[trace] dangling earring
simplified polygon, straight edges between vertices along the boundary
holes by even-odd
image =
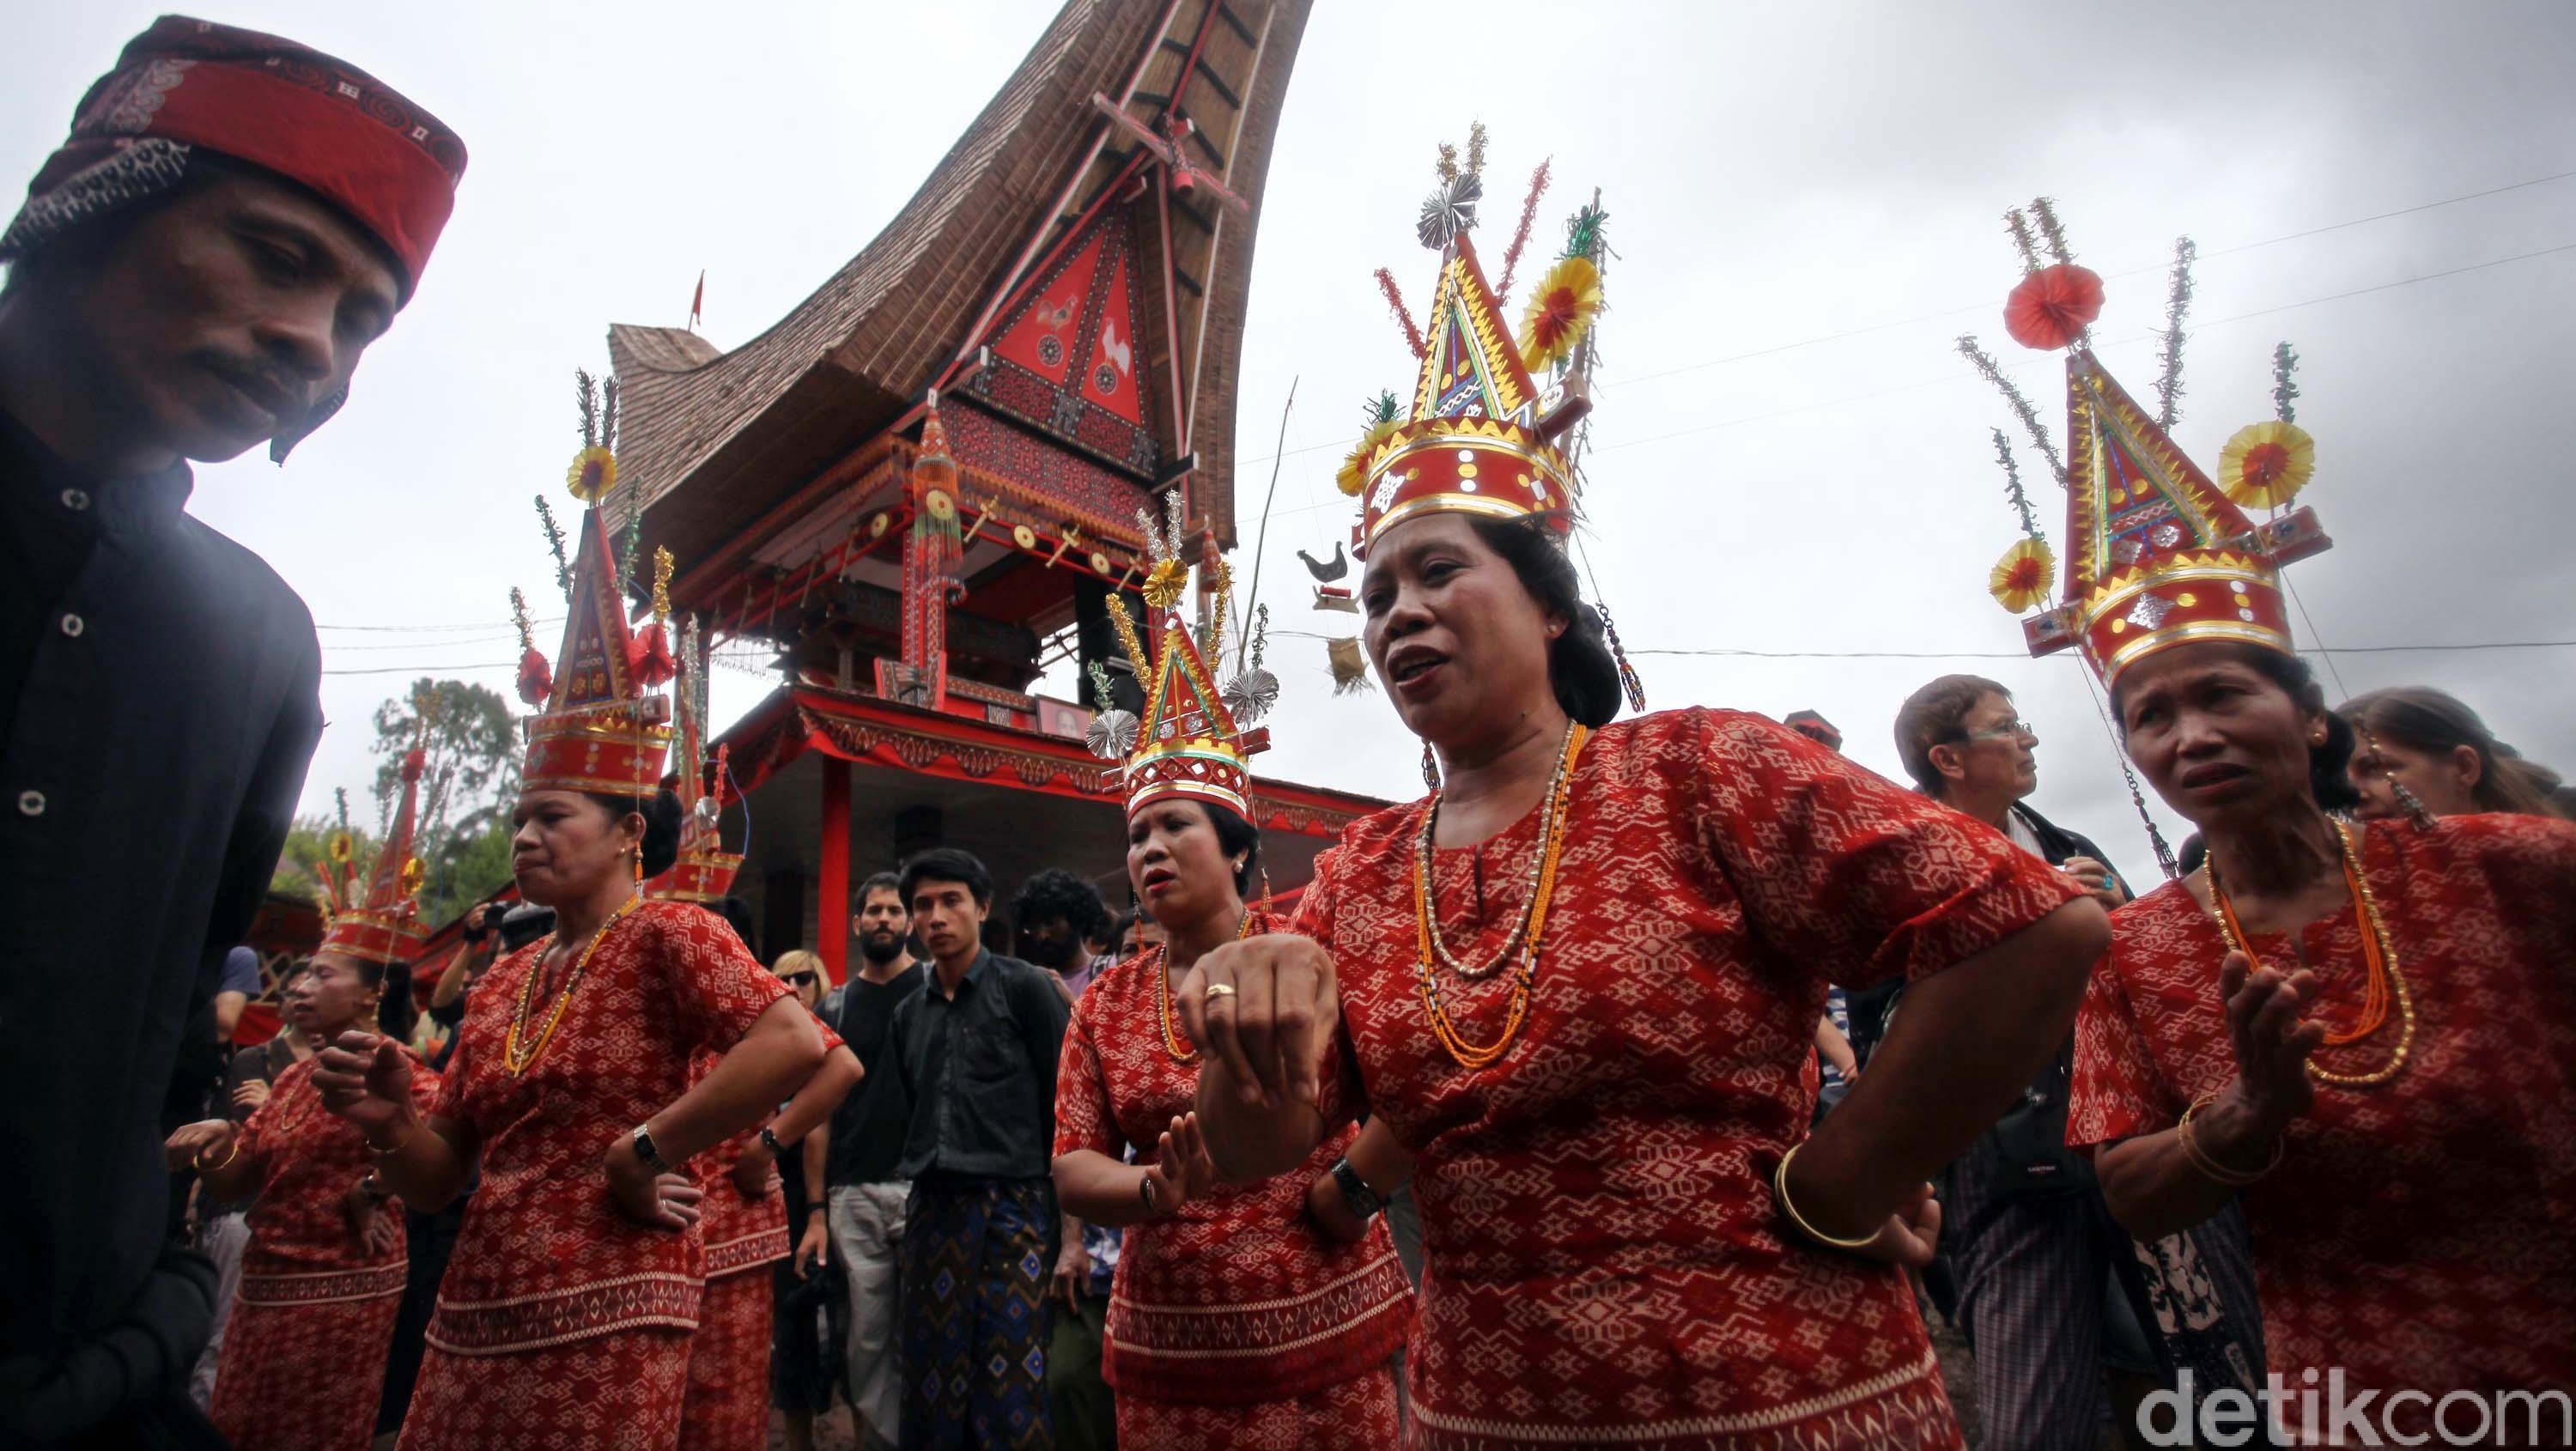
[[[1632,711],[1641,713],[1645,710],[1646,698],[1641,679],[1630,662],[1606,607],[1596,602],[1593,606],[1601,621],[1607,645],[1613,658],[1622,689]]]
[[[632,850],[632,863],[633,879],[640,893],[644,880],[644,873],[642,867],[640,845]]]
[[[1432,746],[1427,740],[1423,745],[1422,772],[1427,789],[1435,793],[1441,789],[1441,778],[1437,758]]]

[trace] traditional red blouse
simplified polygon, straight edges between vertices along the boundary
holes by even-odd
[[[758,1125],[734,1135],[690,1161],[686,1168],[705,1193],[697,1232],[704,1246],[704,1276],[710,1280],[765,1265],[790,1255],[797,1226],[790,1226],[781,1182],[773,1171],[766,1191],[757,1199],[744,1196],[733,1181],[732,1168],[758,1137]],[[702,1048],[694,1058],[690,1082],[700,1082],[721,1060],[723,1053]],[[816,1015],[814,1020],[827,1052],[845,1045],[835,1030]]]
[[[2318,1084],[2311,1113],[2290,1125],[2280,1168],[2241,1193],[2252,1231],[2269,1366],[2299,1391],[2304,1370],[2341,1367],[2350,1388],[2430,1392],[2576,1386],[2576,1053],[2576,824],[2516,815],[2447,818],[2424,830],[2398,821],[2355,826],[2364,866],[2415,1009],[2417,1032],[2406,1068],[2386,1085],[2363,1091]],[[2232,1082],[2236,1070],[2217,983],[2227,947],[2219,925],[2180,882],[2169,883],[2114,914],[2114,948],[2093,974],[2078,1026],[2068,1142],[2092,1146],[2171,1128],[2189,1103]],[[2366,978],[2356,913],[2349,906],[2297,934],[2329,1022],[2350,1021]],[[2322,1051],[2317,1061],[2336,1072],[2367,1072],[2385,1062],[2400,1030],[2395,1013],[2365,1041]],[[2298,967],[2287,934],[2253,934],[2248,946],[2268,964]]]
[[[1895,1269],[1783,1239],[1768,1180],[1781,1154],[1805,1137],[1815,1096],[1806,1072],[1829,985],[1924,976],[1998,943],[2079,894],[1992,829],[1895,785],[1756,715],[1693,709],[1615,723],[1594,734],[1575,767],[1560,874],[1526,1024],[1508,1056],[1480,1072],[1461,1069],[1433,1037],[1417,981],[1413,870],[1421,802],[1365,817],[1322,859],[1295,923],[1336,958],[1345,1029],[1370,1104],[1414,1153],[1426,1256],[1420,1319],[1409,1351],[1413,1445],[1430,1448],[1513,1445],[1953,1447],[1959,1435],[1905,1277]],[[1445,939],[1469,963],[1497,950],[1520,917],[1542,808],[1481,845],[1436,852],[1433,889]],[[1443,970],[1443,999],[1471,1041],[1491,1041],[1503,1020],[1505,977],[1465,983]]]
[[[343,1211],[349,1190],[373,1168],[373,1158],[359,1129],[328,1111],[313,1083],[314,1060],[292,1063],[275,1079],[269,1098],[244,1124],[238,1152],[256,1155],[260,1180],[246,1221],[251,1235],[242,1257],[242,1298],[250,1303],[307,1304],[401,1293],[405,1283],[406,1251],[399,1232],[390,1250],[378,1253],[354,1240]],[[439,1090],[439,1077],[417,1060],[412,1067],[412,1097],[416,1111],[430,1112]],[[390,1210],[398,1232],[402,1224],[398,1205]]]
[[[1316,1232],[1306,1214],[1306,1190],[1341,1156],[1357,1133],[1342,1085],[1331,1082],[1326,1091],[1327,1122],[1343,1123],[1294,1171],[1249,1184],[1225,1184],[1171,1216],[1127,1228],[1108,1307],[1103,1369],[1109,1385],[1159,1400],[1235,1405],[1306,1395],[1384,1367],[1412,1322],[1411,1292],[1381,1217],[1355,1245],[1331,1244]],[[1200,1066],[1175,1062],[1166,1049],[1153,974],[1162,970],[1160,953],[1149,950],[1096,976],[1074,1006],[1059,1066],[1055,1155],[1088,1148],[1117,1159],[1132,1145],[1148,1157],[1171,1120],[1194,1107]]]
[[[612,1208],[601,1172],[601,1159],[616,1141],[687,1091],[691,1057],[699,1047],[730,1048],[787,988],[752,958],[726,923],[692,904],[646,901],[609,929],[572,996],[549,1047],[521,1076],[508,1073],[502,1055],[522,987],[545,947],[534,943],[499,961],[472,993],[434,1113],[469,1125],[479,1139],[482,1183],[470,1201],[428,1335],[429,1343],[454,1354],[474,1355],[533,1349],[643,1325],[695,1327],[705,1271],[701,1236],[631,1224]],[[531,1002],[531,1032],[542,1026],[551,998]]]

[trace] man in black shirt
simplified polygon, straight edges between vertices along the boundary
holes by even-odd
[[[861,884],[851,926],[860,949],[858,970],[842,988],[832,1025],[861,1063],[864,1077],[835,1111],[829,1134],[827,1221],[850,1297],[847,1389],[863,1451],[888,1451],[897,1444],[901,1404],[898,1276],[909,1186],[897,1173],[912,1106],[887,1050],[890,1023],[898,1007],[921,990],[928,972],[910,953],[910,917],[897,875],[879,872]]]
[[[205,1431],[179,1389],[208,1334],[215,1272],[202,1255],[168,1246],[160,1123],[165,1095],[191,1101],[215,1073],[213,1000],[223,953],[244,937],[276,862],[320,728],[318,643],[305,605],[261,559],[187,515],[191,460],[222,461],[268,441],[276,457],[337,408],[360,357],[409,299],[452,204],[465,153],[453,132],[369,75],[292,42],[173,15],[139,36],[80,104],[69,139],[39,170],[0,247],[0,706],[0,912],[13,926],[0,977],[0,1154],[12,1177],[0,1220],[0,1445],[164,1445]],[[204,1059],[193,1083],[173,1084],[184,1053]]]
[[[901,884],[917,933],[933,959],[929,982],[896,1009],[890,1028],[890,1065],[912,1102],[898,1174],[911,1181],[902,1254],[904,1381],[901,1443],[909,1447],[1051,1447],[1053,1442],[1045,1397],[1046,1292],[1059,1245],[1071,1238],[1059,1223],[1050,1175],[1056,1072],[1070,1007],[1055,978],[1042,968],[983,949],[980,934],[993,894],[983,863],[963,851],[934,848],[906,863]]]

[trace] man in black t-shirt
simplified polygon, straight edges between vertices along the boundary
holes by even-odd
[[[858,968],[840,992],[832,1024],[860,1061],[865,1076],[835,1111],[830,1130],[826,1219],[850,1295],[848,1390],[862,1447],[889,1448],[896,1444],[900,1412],[898,1264],[909,1184],[896,1173],[911,1112],[910,1101],[888,1058],[888,1027],[897,1007],[921,990],[927,973],[910,952],[910,919],[896,875],[882,872],[861,883],[851,927],[859,948]]]

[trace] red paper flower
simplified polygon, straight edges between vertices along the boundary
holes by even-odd
[[[2060,263],[2031,272],[2009,295],[2004,313],[2005,329],[2016,342],[2037,350],[2054,350],[2072,343],[2100,314],[2105,297],[2100,275],[2073,263]]]
[[[517,675],[517,688],[522,700],[530,706],[542,707],[550,696],[553,684],[550,666],[542,653],[532,647],[523,652]]]
[[[677,672],[677,664],[665,626],[657,619],[630,643],[629,665],[632,674],[645,688],[657,688],[674,678]]]

